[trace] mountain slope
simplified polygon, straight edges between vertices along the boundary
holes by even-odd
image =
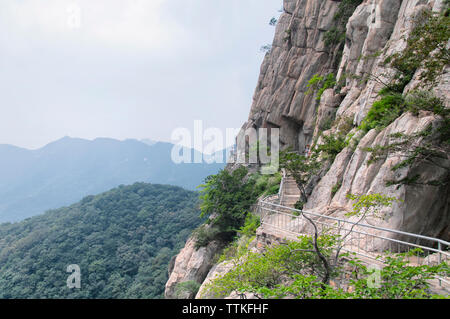
[[[15,221],[41,213],[48,209],[52,209],[73,203],[90,194],[97,194],[122,184],[131,184],[135,182],[147,182],[180,186],[189,189],[194,189],[201,183],[206,176],[216,173],[225,164],[174,164],[171,159],[172,143],[158,143],[150,144],[134,140],[119,141],[112,139],[101,138],[91,141],[66,137],[37,150],[27,150],[8,145],[0,145],[0,222]]]
[[[170,259],[183,245],[188,235],[200,222],[197,206],[197,193],[172,186],[137,183],[130,186],[121,186],[105,193],[95,196],[88,196],[80,202],[69,207],[54,210],[18,223],[0,225],[0,298],[161,298],[167,276],[167,269]],[[65,284],[70,273],[66,273],[67,265],[78,264],[81,271],[81,289],[69,289]]]

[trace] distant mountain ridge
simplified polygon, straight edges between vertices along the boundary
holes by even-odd
[[[81,199],[85,196],[97,194],[122,184],[132,184],[136,182],[146,182],[179,186],[192,190],[202,183],[205,177],[215,173],[226,165],[224,163],[202,164],[175,164],[171,159],[172,144],[163,142],[141,141],[130,139],[123,141],[107,138],[98,138],[92,141],[78,138],[65,137],[36,150],[29,150],[10,145],[0,145],[0,222],[8,222],[17,221],[43,212],[47,210],[71,204]]]

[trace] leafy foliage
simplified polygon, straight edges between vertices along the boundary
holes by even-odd
[[[311,177],[315,175],[320,169],[322,164],[317,160],[318,156],[317,152],[313,152],[309,157],[304,156],[291,151],[290,148],[280,152],[280,167],[285,169],[295,180],[297,185],[301,192],[301,201],[306,203],[307,197],[305,188]]]
[[[245,223],[240,229],[238,232],[241,235],[250,237],[255,235],[257,229],[260,225],[260,217],[253,214],[249,213],[246,218]]]
[[[231,243],[224,249],[222,254],[219,258],[218,262],[220,262],[231,259],[238,259],[247,253],[249,245],[255,238],[257,228],[260,226],[260,217],[249,213],[247,216],[245,223],[238,232],[238,236],[234,239],[235,240]]]
[[[177,299],[186,299],[186,297],[191,297],[196,295],[201,285],[198,282],[194,281],[187,281],[183,282],[179,282],[175,288],[175,295]]]
[[[321,152],[324,159],[328,159],[334,161],[336,157],[343,149],[349,145],[349,141],[346,137],[345,133],[341,132],[337,134],[332,134],[322,135],[322,144],[317,145],[317,152]]]
[[[210,217],[210,224],[218,229],[220,236],[225,240],[231,240],[239,228],[244,224],[247,213],[256,200],[259,195],[255,187],[256,181],[255,179],[247,177],[248,171],[244,166],[242,166],[231,172],[227,170],[221,170],[218,174],[207,177],[201,191],[201,217]]]
[[[360,129],[366,132],[372,129],[381,129],[387,126],[395,120],[398,116],[402,114],[405,108],[404,98],[401,94],[397,93],[391,93],[383,96],[380,100],[376,101],[370,109],[366,117],[361,124]]]
[[[321,76],[317,74],[316,74],[308,81],[308,85],[307,86],[308,90],[307,93],[310,93],[314,91],[317,91],[316,100],[320,101],[321,97],[326,89],[332,88],[336,85],[336,81],[334,73],[330,73],[326,76]]]
[[[362,2],[362,0],[343,0],[338,4],[338,9],[333,19],[335,23],[335,26],[325,33],[324,38],[325,46],[329,47],[333,45],[338,45],[343,48],[343,45],[345,41],[346,25],[349,19],[355,10]]]
[[[402,160],[392,167],[393,172],[401,168],[422,163],[426,163],[438,168],[443,169],[447,171],[447,175],[438,180],[423,181],[420,175],[407,176],[398,180],[391,180],[387,181],[387,185],[423,185],[440,186],[448,183],[448,177],[450,174],[450,169],[446,163],[448,157],[450,142],[450,111],[446,109],[442,101],[429,91],[416,90],[408,93],[404,99],[404,105],[403,109],[417,115],[422,111],[430,112],[435,115],[437,115],[442,119],[437,121],[435,125],[429,125],[425,129],[411,134],[407,134],[398,132],[390,135],[390,142],[386,145],[376,145],[372,147],[363,148],[364,150],[371,153],[369,164],[384,159],[391,154],[402,155]]]
[[[424,70],[418,77],[426,85],[431,85],[435,84],[437,76],[442,73],[444,67],[450,63],[450,52],[447,46],[448,41],[450,37],[450,18],[448,14],[444,13],[434,13],[429,10],[425,10],[416,18],[415,27],[409,36],[406,49],[401,52],[387,58],[385,62],[396,69],[398,72],[394,81],[390,88],[401,93],[405,85],[409,82],[416,71],[420,68]]]
[[[251,178],[255,180],[255,189],[256,193],[260,196],[266,196],[273,195],[278,193],[282,177],[280,172],[275,173],[277,174],[262,174],[256,173],[251,176]]]
[[[414,19],[415,26],[408,38],[406,49],[400,52],[387,57],[384,62],[397,71],[389,83],[382,83],[386,86],[379,92],[381,99],[374,103],[367,116],[363,121],[360,127],[365,133],[373,128],[382,129],[391,123],[405,111],[411,111],[416,116],[420,110],[430,111],[444,117],[444,140],[448,141],[450,137],[450,122],[448,118],[448,113],[443,106],[442,102],[428,91],[424,90],[417,90],[409,93],[405,96],[402,95],[405,87],[411,80],[416,72],[420,69],[419,79],[423,88],[430,88],[435,84],[438,76],[449,63],[450,52],[447,46],[450,36],[450,19],[447,8],[444,12],[434,13],[429,10],[424,10]]]
[[[324,166],[326,162],[333,162],[337,155],[346,147],[350,145],[351,139],[354,136],[346,137],[352,128],[352,122],[345,120],[340,124],[336,133],[322,134],[322,142],[318,145],[316,141],[311,149],[311,153],[306,156],[293,152],[289,148],[281,152],[279,157],[280,163],[280,167],[285,169],[295,180],[297,185],[301,193],[301,199],[296,203],[295,208],[301,210],[307,199],[306,187],[313,177],[315,177]]]
[[[397,198],[384,195],[377,193],[371,194],[362,194],[364,195],[347,194],[347,198],[351,200],[356,201],[353,205],[353,210],[346,216],[365,216],[369,213],[371,213],[375,216],[377,216],[381,208],[386,207],[391,207],[393,203],[399,201]]]
[[[235,260],[235,266],[232,270],[221,277],[214,280],[206,287],[206,291],[218,297],[223,297],[229,295],[232,291],[247,292],[257,292],[262,288],[273,288],[278,284],[282,283],[284,279],[302,272],[310,274],[315,274],[320,276],[324,271],[321,263],[316,254],[310,252],[313,248],[313,244],[310,237],[304,236],[295,242],[289,242],[285,245],[275,245],[266,250],[263,254],[251,252],[247,252],[245,256],[240,256],[239,260]],[[324,236],[318,239],[320,247],[325,254],[331,254],[331,248],[335,238],[331,236]]]
[[[437,138],[439,142],[443,144],[450,145],[450,109],[446,108],[442,100],[434,95],[432,92],[423,90],[416,90],[409,92],[406,96],[405,101],[407,110],[411,112],[415,115],[418,116],[420,111],[424,111],[431,112],[436,115],[439,115],[443,120],[437,132]]]
[[[202,224],[197,228],[193,231],[193,235],[195,238],[195,248],[198,249],[201,247],[204,247],[208,245],[211,241],[218,240],[222,240],[223,238],[223,233],[217,226],[209,224]]]
[[[88,196],[78,203],[71,206],[51,211],[15,224],[0,224],[0,298],[162,298],[165,284],[168,278],[167,270],[170,259],[181,249],[190,233],[201,221],[198,217],[198,194],[175,186],[156,185],[137,183],[130,186],[122,186],[97,196]],[[69,275],[66,271],[67,265],[78,264],[81,270],[81,289],[68,289],[65,281]]]
[[[318,281],[316,276],[310,275],[295,275],[291,284],[287,285],[283,284],[279,284],[274,288],[268,288],[264,287],[258,290],[265,298],[282,298],[289,297],[299,299],[418,299],[441,298],[447,298],[449,296],[433,294],[430,290],[430,285],[429,280],[434,278],[438,274],[444,272],[449,273],[449,267],[445,262],[435,266],[422,265],[418,266],[409,265],[407,257],[415,253],[415,250],[407,253],[392,255],[385,258],[385,266],[380,271],[380,281],[377,285],[371,284],[371,276],[373,276],[375,270],[369,268],[359,260],[355,258],[349,260],[348,264],[353,265],[354,269],[350,282],[351,289],[344,289],[324,284]]]
[[[448,116],[448,111],[445,107],[442,100],[434,95],[432,92],[423,90],[415,90],[410,92],[406,96],[405,101],[406,109],[412,113],[417,116],[420,111],[429,111],[435,114],[444,116]]]
[[[344,263],[340,268],[336,268],[332,276],[337,281],[341,281],[346,278],[339,286],[323,283],[320,279],[324,270],[320,261],[312,251],[312,240],[306,236],[299,238],[299,242],[289,242],[284,245],[275,245],[270,247],[263,253],[248,252],[243,256],[234,260],[234,266],[230,271],[215,279],[206,286],[206,293],[218,298],[225,297],[232,292],[245,293],[254,293],[260,298],[328,299],[377,299],[448,298],[448,296],[435,294],[430,291],[430,280],[437,275],[450,275],[450,269],[447,263],[432,266],[426,265],[416,266],[410,264],[408,257],[420,253],[416,249],[406,253],[386,255],[383,261],[385,266],[380,269],[379,281],[374,285],[372,279],[375,270],[369,268],[361,261],[355,257],[346,256]],[[330,258],[336,238],[332,236],[324,236],[319,239],[320,245],[326,256]],[[351,268],[352,272],[347,271]]]
[[[423,181],[419,173],[413,176],[407,176],[398,180],[389,180],[386,182],[387,186],[396,185],[420,185],[439,186],[448,184],[449,180],[450,169],[446,163],[448,156],[448,144],[436,142],[432,137],[440,134],[432,126],[428,126],[426,129],[412,134],[396,133],[390,135],[390,142],[386,145],[377,145],[373,147],[364,148],[364,150],[370,152],[371,156],[368,163],[370,164],[385,158],[391,154],[403,155],[402,160],[392,166],[391,170],[396,171],[401,168],[424,163],[430,164],[436,168],[443,169],[448,173],[441,179]]]
[[[335,197],[333,196],[338,192],[342,185],[342,182],[340,181],[338,182],[334,185],[333,186],[331,190],[331,197]]]
[[[401,168],[426,163],[439,169],[443,169],[448,173],[440,174],[444,177],[433,180],[423,180],[420,174],[415,174],[394,180],[388,180],[385,185],[417,185],[439,186],[448,184],[450,173],[450,169],[447,165],[450,142],[450,111],[444,107],[444,103],[429,90],[434,85],[445,66],[449,65],[449,50],[447,46],[450,36],[450,19],[448,5],[447,3],[442,13],[434,13],[426,9],[416,18],[415,27],[407,40],[406,50],[388,57],[385,62],[397,71],[395,75],[380,93],[382,97],[379,101],[375,102],[360,127],[365,132],[374,128],[383,128],[391,123],[404,112],[408,111],[417,116],[421,111],[430,112],[440,118],[431,125],[421,131],[410,134],[398,133],[392,134],[388,145],[378,145],[363,149],[371,153],[369,164],[385,158],[391,154],[402,156],[402,160],[391,168],[395,171]],[[418,70],[422,89],[414,90],[402,96],[404,89]]]
[[[360,277],[351,281],[355,289],[354,293],[348,296],[368,299],[411,299],[440,298],[445,298],[445,296],[432,294],[429,289],[430,285],[429,280],[433,279],[438,274],[446,273],[446,275],[450,274],[450,269],[447,263],[442,263],[434,266],[426,265],[414,266],[409,263],[408,257],[416,255],[420,253],[421,249],[416,249],[406,253],[392,254],[384,257],[384,262],[386,266],[381,269],[380,274],[380,286],[371,286],[366,278],[373,274],[373,270],[369,270],[366,265],[357,260],[351,261],[357,268]]]

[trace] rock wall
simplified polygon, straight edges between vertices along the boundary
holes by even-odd
[[[437,11],[442,7],[442,0],[364,0],[356,9],[347,24],[345,45],[341,59],[337,53],[338,47],[326,48],[323,41],[325,32],[334,26],[333,18],[340,2],[327,0],[284,0],[285,11],[279,20],[272,49],[266,56],[263,63],[248,121],[242,128],[280,127],[281,144],[301,151],[318,136],[321,123],[339,118],[343,120],[350,119],[355,126],[359,125],[368,112],[383,85],[394,72],[382,64],[386,57],[406,48],[406,39],[412,30],[414,17],[425,8]],[[388,144],[390,134],[398,132],[409,133],[417,132],[438,119],[430,114],[420,114],[418,118],[407,112],[382,131],[372,130],[362,138],[356,150],[347,147],[336,158],[330,169],[314,186],[304,209],[324,214],[342,215],[351,209],[351,202],[346,198],[346,194],[383,193],[404,200],[385,213],[386,219],[372,222],[382,226],[450,240],[449,186],[421,186],[386,186],[386,180],[411,176],[418,171],[428,180],[445,177],[448,171],[422,165],[393,172],[391,168],[400,161],[400,157],[389,157],[385,160],[368,165],[369,154],[361,148]],[[326,90],[319,102],[315,101],[314,94],[308,94],[308,82],[314,74],[326,75],[331,72],[337,72],[337,81],[343,85],[338,95],[332,89]],[[438,84],[433,90],[437,95],[443,98],[448,107],[450,90],[448,68],[441,77]],[[416,76],[405,89],[405,92],[421,85]],[[331,188],[338,183],[343,185],[332,197]],[[336,132],[339,122],[333,127],[324,133]],[[371,73],[368,81],[359,80]]]
[[[325,74],[335,71],[337,67],[336,63],[337,47],[326,48],[323,39],[326,32],[334,26],[333,18],[336,13],[339,2],[333,1],[301,0],[285,0],[284,5],[284,12],[279,19],[276,27],[275,36],[270,53],[266,55],[261,67],[260,75],[253,99],[248,122],[244,125],[244,129],[252,127],[280,128],[280,137],[282,145],[292,146],[296,149],[303,149],[312,138],[315,122],[315,108],[311,107],[316,99],[312,94],[306,94],[308,81],[314,74]]]
[[[364,0],[356,9],[346,25],[345,48],[335,45],[325,46],[324,39],[326,32],[336,26],[335,17],[340,1],[329,0],[284,0],[284,12],[278,20],[272,48],[263,61],[248,120],[241,128],[280,128],[281,146],[301,151],[318,136],[321,124],[334,119],[351,120],[354,126],[359,125],[368,112],[383,85],[379,81],[385,81],[394,73],[382,63],[386,57],[405,48],[407,35],[411,32],[413,19],[424,8],[440,10],[443,0]],[[369,154],[362,148],[388,144],[390,134],[397,132],[410,133],[417,132],[440,119],[423,111],[418,117],[407,112],[381,131],[371,130],[362,137],[356,149],[347,147],[337,156],[329,169],[318,177],[312,186],[305,209],[323,214],[342,216],[352,208],[345,194],[381,193],[396,197],[403,201],[384,211],[384,219],[368,220],[373,224],[429,236],[450,240],[450,186],[390,186],[386,186],[386,180],[411,176],[418,172],[428,180],[445,177],[448,171],[423,164],[393,172],[391,168],[402,159],[397,156],[389,156],[384,160],[368,165]],[[207,248],[203,251],[194,252],[191,238],[175,261],[174,269],[166,286],[166,297],[173,297],[176,283],[193,279],[200,283],[205,279],[211,267],[212,252],[217,248]],[[318,103],[313,94],[308,94],[308,81],[316,74],[325,75],[332,72],[336,73],[338,82],[343,87],[337,95],[333,89],[326,90]],[[449,107],[450,87],[450,73],[447,67],[433,90]],[[226,265],[214,266],[207,278],[226,271]],[[405,91],[420,87],[417,74],[406,87]],[[335,123],[325,134],[338,131],[339,121]],[[359,81],[357,76],[374,75],[367,81]],[[340,182],[341,188],[332,196],[332,188]],[[348,73],[356,76],[345,77]],[[357,133],[355,128],[350,133]]]
[[[222,247],[221,243],[214,241],[209,243],[206,247],[202,247],[198,249],[195,246],[195,237],[191,236],[188,240],[185,246],[176,257],[174,262],[169,268],[169,278],[165,288],[165,298],[168,299],[181,298],[181,296],[177,296],[176,292],[177,285],[183,282],[194,281],[200,284],[204,281],[209,271],[213,265],[212,262],[213,258]],[[192,298],[196,296],[186,295],[185,298]]]

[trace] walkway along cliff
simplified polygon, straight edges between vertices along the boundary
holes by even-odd
[[[403,98],[401,108],[413,99],[426,98],[424,89],[442,102],[444,110],[448,110],[450,98],[449,67],[446,63],[429,79],[431,71],[422,67],[412,68],[402,60],[411,45],[407,40],[412,38],[420,19],[428,12],[441,12],[449,4],[446,0],[283,0],[284,11],[277,23],[274,41],[262,64],[248,120],[241,128],[279,128],[282,148],[290,147],[301,154],[307,147],[316,146],[340,136],[345,143],[310,182],[307,187],[307,199],[302,208],[313,214],[342,218],[352,209],[352,202],[345,195],[379,193],[395,197],[401,200],[382,211],[383,217],[366,221],[371,225],[450,241],[449,151],[445,143],[437,160],[432,161],[421,153],[414,154],[418,158],[403,163],[411,154],[407,152],[418,145],[424,145],[425,131],[430,127],[446,134],[449,122],[440,114],[424,109],[398,111],[391,121],[383,126],[367,120],[377,116],[374,104],[380,106],[387,87]],[[214,267],[213,256],[223,248],[217,241],[196,250],[191,237],[169,269],[170,277],[166,285],[166,298],[174,298],[176,285],[187,280],[202,284],[207,276],[227,270]],[[440,56],[437,46],[427,56]],[[294,202],[286,199],[285,204],[292,207]],[[296,193],[290,182],[291,196]],[[414,141],[405,139],[413,136],[418,138]],[[405,140],[395,144],[394,138]],[[443,47],[448,50],[448,40]],[[398,68],[403,72],[399,77]]]

